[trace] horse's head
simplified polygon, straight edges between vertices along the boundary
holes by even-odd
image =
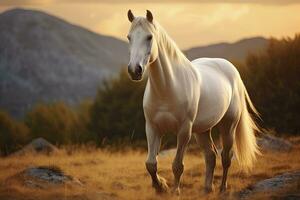
[[[155,33],[155,26],[153,20],[153,16],[151,12],[147,10],[146,18],[144,17],[135,17],[130,9],[128,12],[128,18],[131,23],[131,27],[127,37],[129,41],[129,45],[130,59],[128,66],[128,72],[132,80],[137,81],[141,80],[146,69],[148,65],[156,60],[158,54],[158,50]]]

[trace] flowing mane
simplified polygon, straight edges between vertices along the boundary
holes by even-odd
[[[156,38],[160,49],[164,51],[169,58],[171,58],[175,59],[180,62],[185,61],[186,63],[186,61],[190,62],[182,52],[174,41],[167,33],[164,29],[158,22],[154,20],[152,26],[145,18],[141,17],[136,17],[132,24],[131,28],[129,32],[130,32],[134,29],[139,26],[146,30],[150,31]]]

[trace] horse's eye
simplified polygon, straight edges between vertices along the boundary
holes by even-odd
[[[128,35],[127,37],[130,42],[131,38],[131,37]]]
[[[152,39],[152,35],[148,35],[146,39],[148,40],[146,41],[151,41]]]

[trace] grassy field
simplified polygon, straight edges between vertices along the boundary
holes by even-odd
[[[151,183],[150,178],[146,172],[144,162],[147,153],[129,150],[123,153],[119,152],[111,152],[103,150],[89,149],[83,149],[68,151],[64,150],[51,156],[30,154],[25,156],[0,158],[0,199],[15,199],[30,200],[41,199],[45,200],[50,199],[73,199],[77,200],[86,199],[90,200],[105,199],[145,199],[149,200],[154,199],[174,199],[173,194],[157,195],[151,187]],[[218,189],[221,179],[221,174],[220,155],[218,158],[214,182],[217,190],[213,193],[208,195],[204,194],[203,188],[204,176],[204,162],[200,151],[196,151],[188,152],[185,158],[185,170],[182,180],[182,187],[180,199],[218,199],[222,197],[232,198],[240,190],[258,181],[289,171],[300,170],[300,138],[292,138],[291,141],[295,144],[295,148],[290,153],[269,153],[265,152],[259,157],[254,169],[250,174],[242,173],[234,160],[229,176],[229,190],[224,194],[218,194]],[[83,183],[83,186],[71,184],[66,184],[59,186],[50,186],[46,189],[26,188],[23,183],[17,179],[10,180],[10,177],[30,166],[56,166],[62,169],[65,173],[77,178]],[[168,180],[169,185],[172,185],[173,175],[172,176],[171,165],[173,156],[169,155],[159,156],[159,173]]]

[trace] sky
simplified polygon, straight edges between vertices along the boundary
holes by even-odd
[[[151,10],[155,19],[160,23],[179,46],[180,48],[185,49],[197,46],[221,42],[234,42],[240,39],[258,36],[280,38],[288,36],[293,37],[296,33],[300,33],[300,0],[241,0],[228,0],[226,1],[216,0],[154,0],[156,1],[137,0],[0,0],[0,12],[17,7],[24,8],[41,10],[64,19],[69,22],[79,25],[101,34],[110,35],[125,40],[131,23],[127,19],[127,12],[130,8],[136,16],[145,16],[146,9]]]

